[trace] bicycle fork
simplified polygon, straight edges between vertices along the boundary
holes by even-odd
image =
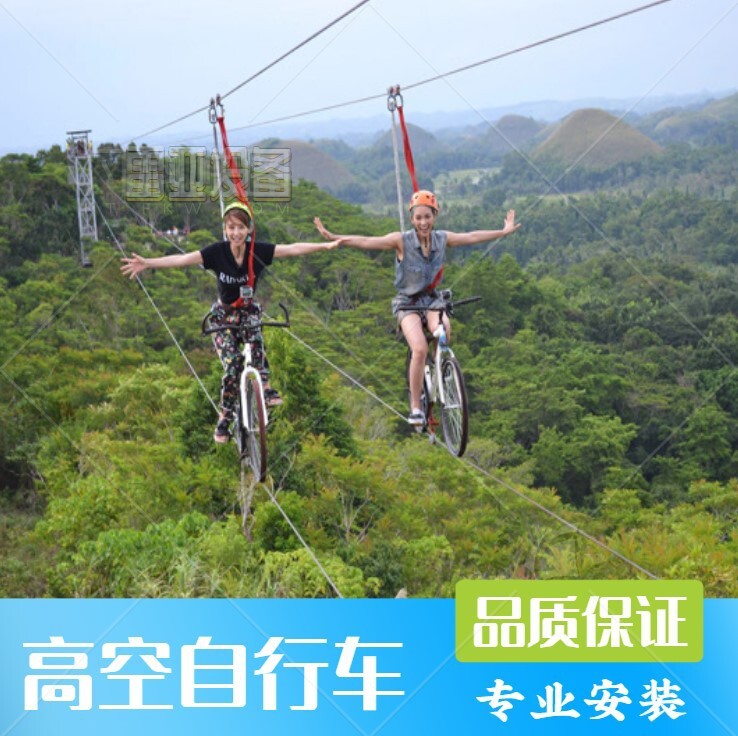
[[[255,380],[258,387],[256,398],[262,405],[265,429],[268,424],[269,418],[265,403],[262,378],[260,372],[253,367],[252,360],[251,345],[246,343],[244,347],[244,367],[241,373],[240,382],[240,406],[243,425],[250,433],[256,429],[252,426],[252,414],[247,403],[247,393],[246,389],[247,383],[251,379]]]

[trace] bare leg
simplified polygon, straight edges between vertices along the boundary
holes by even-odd
[[[429,330],[432,334],[439,325],[439,316],[441,313],[437,311],[428,311],[426,314],[426,318]],[[451,342],[451,326],[447,315],[443,314],[443,322],[445,330],[447,342]]]
[[[411,359],[409,369],[409,383],[411,398],[411,411],[415,410],[420,411],[420,396],[422,387],[424,367],[428,350],[428,344],[423,329],[420,314],[409,314],[402,320],[400,327],[411,351]]]

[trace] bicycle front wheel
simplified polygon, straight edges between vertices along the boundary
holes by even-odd
[[[233,434],[236,444],[239,456],[242,460],[247,458],[248,454],[248,434],[243,417],[239,399],[236,405],[235,410],[235,416],[233,426]]]
[[[266,423],[265,406],[261,387],[256,378],[248,378],[245,386],[246,398],[246,405],[245,410],[249,419],[248,426],[247,449],[250,463],[254,477],[260,482],[265,480],[267,467],[266,438]]]
[[[444,357],[441,366],[441,383],[443,391],[443,401],[441,407],[441,415],[444,440],[450,452],[457,457],[462,456],[466,448],[468,437],[468,403],[463,375],[459,364],[455,357]]]

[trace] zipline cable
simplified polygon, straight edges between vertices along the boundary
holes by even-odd
[[[562,39],[652,8],[673,1],[671,0],[656,0],[648,4],[560,33],[458,68],[403,86],[407,90],[419,87],[519,53]],[[355,105],[384,98],[387,93],[380,93],[329,105],[264,121],[249,124],[231,129],[232,132],[283,122],[315,114]]]
[[[280,512],[290,527],[304,547],[316,565],[336,594],[338,598],[343,598],[343,596],[334,582],[302,536],[288,515],[277,501],[275,495],[265,483],[264,487],[271,500]]]
[[[314,354],[334,370],[368,395],[404,421],[405,417],[402,413],[371,390],[366,386],[339,367],[328,358],[323,355],[316,349],[312,347],[290,330],[285,331],[297,342],[310,352]]]
[[[533,506],[548,516],[612,555],[652,579],[658,579],[658,576],[603,542],[537,501],[518,490],[509,483],[498,477],[466,458],[458,458],[459,460]],[[353,384],[402,420],[406,419],[403,414],[371,390],[293,333],[287,329],[288,334],[305,348],[312,353]]]
[[[493,62],[579,33],[652,8],[673,0],[655,0],[654,2],[575,28],[517,48],[513,50],[501,53],[480,61],[463,66],[448,72],[442,73],[408,85],[403,86],[405,90],[414,88]]]
[[[394,164],[400,226],[401,231],[405,232],[404,211],[404,200],[402,192],[402,187],[397,138],[397,130],[395,114],[397,108],[395,95],[393,93],[392,88],[390,88],[387,101],[388,108],[391,114],[391,120],[392,124],[391,131]]]
[[[239,90],[246,85],[316,38],[370,1],[368,0],[362,0],[352,7],[280,56],[221,96],[222,100]],[[205,105],[172,121],[133,138],[132,140],[135,141],[158,132],[209,109],[210,105]]]
[[[271,500],[280,512],[324,577],[339,598],[344,598],[337,586],[300,533],[288,515],[269,488],[265,484],[265,488]],[[219,414],[218,408],[173,333],[150,293],[140,278],[136,275],[136,279],[162,322],[171,338],[214,409]],[[103,221],[118,249],[125,256],[126,254],[124,248],[114,233],[108,221],[99,205],[96,206]],[[130,209],[141,219],[146,220],[131,207]],[[242,475],[242,494],[243,492],[243,473]]]
[[[215,412],[219,413],[218,408],[188,357],[176,338],[153,298],[138,274],[135,278],[138,283],[165,327],[169,335],[182,356],[185,362],[207,397]],[[118,249],[123,256],[127,256],[125,250],[113,231],[99,204],[96,207],[103,221]]]
[[[106,180],[102,180],[102,184],[107,190],[111,194],[132,213],[137,220],[149,228],[156,237],[161,237],[182,253],[187,252],[175,241],[165,235],[160,235],[153,224],[134,208],[110,186]]]
[[[221,219],[222,221],[225,209],[223,193],[223,183],[220,151],[217,133],[217,114],[215,108],[215,101],[211,100],[209,111],[209,118],[213,128],[214,149],[215,153],[216,173]],[[223,224],[223,234],[225,240],[225,227]]]
[[[494,481],[525,501],[560,523],[566,526],[572,531],[586,539],[645,575],[653,579],[659,579],[658,576],[627,557],[553,511],[518,490],[511,484],[494,475],[467,458],[457,458],[476,471]]]
[[[221,100],[224,99],[240,89],[305,45],[316,38],[336,24],[353,13],[368,2],[370,0],[362,0],[348,10],[298,44],[275,60],[264,67],[259,71],[224,94],[221,95]]]

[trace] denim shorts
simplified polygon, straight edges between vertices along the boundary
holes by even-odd
[[[434,291],[433,293],[410,296],[399,294],[392,300],[392,304],[393,314],[396,318],[398,327],[405,317],[411,314],[417,314],[424,317],[426,311],[439,310],[444,307],[444,302]],[[406,307],[413,307],[413,310],[406,309]]]

